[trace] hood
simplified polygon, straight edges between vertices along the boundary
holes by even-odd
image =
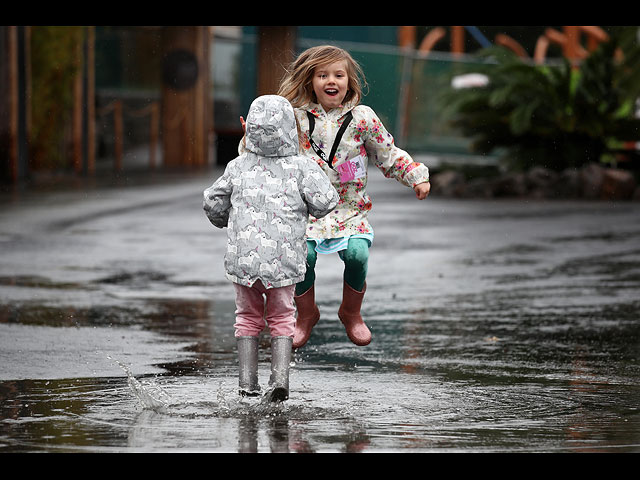
[[[245,148],[261,156],[278,157],[297,155],[299,150],[297,127],[294,111],[289,101],[283,97],[275,95],[266,95],[256,98],[252,103],[246,121]]]

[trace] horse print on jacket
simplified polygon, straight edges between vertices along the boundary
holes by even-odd
[[[228,240],[225,255],[226,276],[235,283],[251,286],[259,279],[267,289],[295,284],[303,280],[306,272],[306,232],[309,215],[318,218],[325,216],[336,207],[339,199],[338,193],[316,162],[299,154],[298,134],[293,108],[284,97],[270,95],[260,97],[253,102],[246,121],[245,150],[225,167],[224,174],[205,190],[203,206],[207,217],[214,226],[227,229]]]

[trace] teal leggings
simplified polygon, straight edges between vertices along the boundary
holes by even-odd
[[[362,291],[365,283],[368,268],[369,248],[369,242],[361,238],[353,238],[349,240],[347,249],[339,252],[338,253],[345,265],[344,276],[344,281],[352,288],[357,291]],[[317,253],[315,249],[315,243],[311,241],[307,241],[307,269],[305,279],[296,285],[296,295],[300,295],[306,292],[315,283],[315,267],[317,259]]]

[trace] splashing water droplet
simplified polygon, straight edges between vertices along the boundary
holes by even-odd
[[[141,404],[143,408],[150,409],[159,412],[165,412],[170,402],[170,397],[161,387],[154,383],[148,383],[143,385],[132,373],[128,367],[118,360],[108,356],[108,358],[120,366],[127,376],[127,382],[132,391]]]

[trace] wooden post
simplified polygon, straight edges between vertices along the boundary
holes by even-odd
[[[150,107],[150,155],[149,162],[151,168],[155,168],[157,162],[156,158],[157,154],[157,145],[159,137],[160,122],[159,109],[157,102],[153,102]]]
[[[114,117],[114,171],[122,171],[123,145],[123,134],[124,130],[123,125],[123,107],[122,100],[115,100],[114,103],[113,113]]]
[[[278,92],[280,82],[285,72],[284,67],[293,60],[295,45],[296,27],[292,26],[260,26],[258,29],[258,68],[257,95],[274,94]]]
[[[95,172],[95,66],[94,56],[95,32],[92,26],[83,27],[81,40],[75,46],[77,72],[74,79],[73,86],[72,136],[72,162],[75,172],[79,174],[84,173],[91,174]]]
[[[600,43],[608,40],[609,36],[601,27],[597,26],[580,26],[581,31],[587,35],[587,46],[589,51],[595,50]]]
[[[427,33],[420,43],[418,49],[420,56],[425,57],[429,54],[435,45],[446,36],[446,30],[441,27],[437,27]]]
[[[2,139],[6,146],[7,155],[8,161],[7,176],[10,181],[14,183],[18,180],[19,163],[18,130],[18,34],[16,26],[6,26],[6,45],[7,70],[6,83],[6,120],[3,115],[3,126]]]
[[[162,29],[163,70],[162,109],[161,115],[164,161],[165,166],[202,166],[208,163],[208,135],[211,123],[212,102],[210,97],[209,52],[210,30],[205,26],[169,26]]]
[[[74,53],[76,72],[73,81],[73,99],[71,129],[72,130],[71,137],[72,163],[74,171],[81,174],[83,167],[82,130],[83,104],[83,71],[84,65],[82,51],[83,53],[82,42],[74,44]]]
[[[398,45],[402,48],[416,48],[416,40],[417,36],[416,31],[416,26],[398,26]]]
[[[85,131],[85,153],[86,157],[85,172],[90,175],[95,174],[95,70],[95,26],[87,26],[84,49],[85,79],[85,96],[84,101],[85,111],[84,115]]]
[[[515,53],[522,58],[528,58],[528,54],[524,48],[515,40],[511,37],[505,34],[497,34],[495,37],[495,42],[497,45],[501,45],[509,49]]]
[[[563,46],[564,50],[564,55],[571,61],[575,61],[580,57],[579,52],[580,44],[579,46],[580,34],[580,27],[576,26],[564,26],[563,28],[566,41]]]
[[[550,44],[549,38],[545,35],[541,35],[538,39],[536,43],[534,54],[534,59],[537,64],[543,64],[546,58],[547,51]]]
[[[0,70],[4,76],[0,80],[0,91],[2,95],[0,109],[0,150],[3,164],[0,173],[1,178],[15,184],[29,175],[29,147],[30,105],[30,52],[29,45],[30,29],[26,26],[1,26],[0,31],[2,38],[1,44],[3,49],[1,53],[4,65]]]
[[[451,26],[451,52],[455,55],[459,55],[464,53],[464,26]]]

